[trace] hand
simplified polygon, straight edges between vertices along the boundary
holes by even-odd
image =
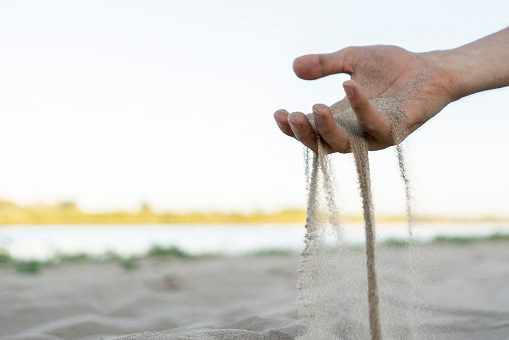
[[[351,75],[351,80],[346,81],[343,86],[347,95],[341,102],[348,101],[356,116],[360,127],[366,131],[369,151],[383,149],[395,144],[389,121],[379,113],[369,100],[380,98],[394,98],[401,102],[401,111],[404,115],[405,133],[398,142],[402,141],[406,136],[417,129],[441,110],[449,103],[456,99],[452,90],[452,75],[440,63],[443,52],[412,53],[396,46],[372,46],[368,47],[349,47],[334,53],[318,55],[308,55],[297,58],[294,62],[294,70],[298,77],[308,80],[318,79],[332,74],[345,73]],[[282,132],[297,139],[313,151],[317,153],[317,139],[309,119],[313,118],[318,132],[327,145],[328,151],[345,153],[350,151],[347,133],[337,125],[333,118],[331,108],[322,104],[315,104],[313,108],[313,113],[309,118],[301,112],[289,113],[284,110],[279,110],[273,115]]]

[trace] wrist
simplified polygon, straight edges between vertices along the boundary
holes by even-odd
[[[464,86],[469,83],[465,81],[464,66],[466,57],[455,50],[445,50],[441,51],[434,51],[420,54],[430,65],[434,79],[442,90],[443,94],[447,97],[447,102],[452,102],[470,94],[467,86]]]
[[[457,100],[461,98],[472,94],[478,92],[509,86],[509,28],[471,43],[451,50],[430,52],[422,54],[431,60],[450,77],[451,83],[451,95],[453,100]]]

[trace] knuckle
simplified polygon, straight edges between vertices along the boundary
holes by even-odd
[[[322,55],[321,54],[318,58],[319,71],[320,77],[322,77],[326,75],[326,71],[327,63],[325,57]]]

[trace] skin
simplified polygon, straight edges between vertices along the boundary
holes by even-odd
[[[405,137],[417,129],[443,109],[448,104],[470,94],[491,89],[509,86],[509,28],[469,44],[452,50],[421,53],[413,53],[396,46],[349,47],[330,54],[305,55],[296,59],[293,65],[296,75],[301,79],[312,80],[339,73],[349,74],[351,79],[342,84],[347,95],[342,101],[348,101],[355,113],[360,127],[367,132],[368,150],[380,150],[395,144],[389,123],[368,100],[389,97],[399,99],[403,103],[401,110],[405,117],[406,133]],[[313,115],[309,117],[299,112],[289,113],[285,110],[278,110],[274,115],[277,124],[283,133],[298,140],[317,153],[317,137],[308,118],[314,119],[319,134],[325,142],[329,152],[346,153],[350,151],[347,133],[335,123],[330,107],[323,104],[317,104],[312,107]]]

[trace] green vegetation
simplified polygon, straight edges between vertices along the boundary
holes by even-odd
[[[33,274],[38,273],[43,263],[39,261],[35,260],[29,260],[27,261],[14,261],[13,264],[17,271],[17,272],[27,274]]]
[[[294,255],[297,253],[295,251],[288,249],[264,249],[266,250],[262,250],[251,253],[250,256],[289,256]]]
[[[410,243],[406,240],[398,239],[386,239],[380,243],[381,246],[390,247],[403,247],[408,245]]]
[[[57,253],[52,258],[45,261],[41,261],[33,259],[15,259],[10,256],[6,250],[0,248],[0,265],[12,267],[19,273],[28,274],[37,274],[42,268],[64,263],[93,262],[116,262],[120,266],[126,270],[132,270],[139,267],[139,261],[144,258],[154,257],[161,258],[190,259],[207,258],[211,255],[192,255],[174,246],[166,247],[158,246],[154,246],[141,256],[132,256],[124,257],[119,254],[113,252],[109,252],[101,256],[94,257],[84,253],[68,254]]]
[[[175,246],[170,246],[166,247],[158,245],[154,245],[144,254],[140,256],[132,256],[124,257],[119,254],[113,252],[109,252],[101,256],[94,257],[84,253],[70,254],[64,254],[58,253],[50,259],[45,261],[40,261],[32,259],[27,260],[23,260],[12,258],[5,249],[0,249],[0,266],[14,268],[18,273],[27,274],[37,274],[43,268],[63,263],[92,262],[112,262],[116,263],[125,270],[134,270],[139,267],[139,261],[145,258],[186,259],[200,259],[218,256],[210,254],[194,255],[190,254]],[[435,244],[443,244],[456,245],[471,244],[481,242],[509,242],[509,234],[504,234],[498,233],[481,237],[437,236],[428,243]],[[246,254],[246,256],[291,256],[296,254],[295,251],[287,249],[266,249]],[[379,244],[385,247],[403,247],[408,245],[408,241],[399,239],[387,239]],[[352,249],[357,249],[361,250],[363,246],[352,246]],[[416,244],[422,244],[421,241]]]
[[[196,212],[184,213],[174,213],[170,212],[156,213],[145,203],[138,212],[124,212],[92,213],[82,212],[74,202],[66,202],[55,205],[48,205],[20,206],[12,202],[0,199],[0,225],[33,224],[144,224],[157,223],[164,224],[179,223],[183,224],[190,223],[274,223],[305,223],[306,214],[304,210],[285,210],[274,213],[255,212],[250,214],[232,213],[219,213],[215,212],[201,213]]]
[[[469,237],[461,236],[437,236],[428,243],[435,244],[459,245],[466,244],[470,244],[482,242],[490,242],[505,241],[509,241],[509,234],[496,233],[491,235],[483,236],[473,236]],[[381,242],[380,243],[381,246],[392,247],[402,247],[408,245],[408,241],[400,239],[388,239]],[[422,242],[416,242],[416,244],[422,244]]]
[[[472,237],[445,236],[438,236],[433,239],[431,243],[442,244],[469,244],[478,242],[499,241],[509,241],[509,234],[496,233],[491,235],[486,236]]]
[[[485,237],[484,240],[489,241],[509,241],[509,234],[496,233]]]
[[[0,250],[0,265],[2,264],[6,264],[12,262],[12,258],[10,256],[5,250],[1,249]]]
[[[175,246],[170,246],[166,247],[158,245],[153,245],[145,254],[138,256],[130,256],[124,257],[117,253],[111,251],[101,256],[92,256],[84,253],[68,254],[57,253],[50,259],[43,261],[32,259],[16,259],[11,257],[6,250],[0,248],[0,266],[9,267],[14,268],[18,273],[27,274],[37,274],[44,268],[64,263],[95,262],[111,262],[116,263],[125,270],[133,270],[139,267],[139,261],[145,258],[173,259],[188,260],[210,258],[216,257],[219,255],[208,254],[194,255],[190,254]],[[248,256],[286,256],[295,255],[294,251],[281,249],[267,249],[245,255]]]
[[[133,270],[139,267],[138,258],[136,257],[128,257],[126,258],[120,258],[118,261],[119,265],[124,269],[128,271],[131,270]]]
[[[167,247],[163,247],[158,245],[153,245],[149,250],[146,255],[148,257],[171,257],[173,258],[184,259],[192,258],[195,257],[191,255],[174,246]]]

